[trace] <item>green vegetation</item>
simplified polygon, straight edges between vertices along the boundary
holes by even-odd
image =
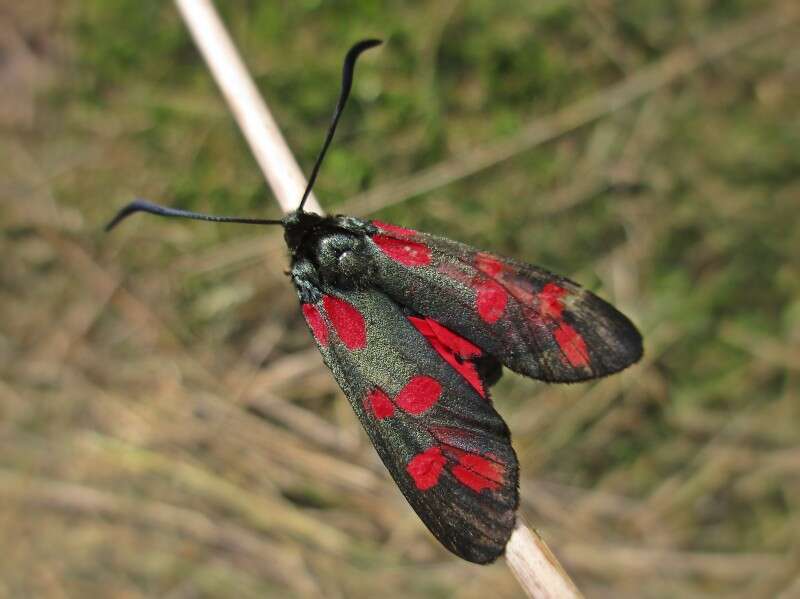
[[[508,373],[494,390],[495,404],[511,425],[522,466],[522,513],[543,535],[588,597],[788,596],[800,586],[800,128],[800,19],[795,0],[542,0],[538,2],[220,2],[227,23],[300,163],[308,170],[320,145],[337,92],[342,54],[356,38],[379,36],[388,42],[360,63],[353,97],[316,188],[325,209],[379,215],[382,220],[435,232],[570,275],[614,302],[638,323],[646,337],[646,359],[624,374],[592,385],[548,386]],[[100,226],[133,195],[199,211],[277,217],[278,208],[171,2],[156,0],[35,0],[0,13],[0,82],[0,215],[3,262],[0,277],[0,517],[4,535],[0,596],[171,596],[518,597],[520,590],[503,564],[482,568],[459,562],[435,542],[396,490],[311,343],[287,278],[280,231],[136,217],[108,237]],[[572,128],[551,117],[654,69],[656,84],[627,105]],[[458,174],[473,152],[494,150],[541,121],[555,126],[554,135],[468,176]],[[445,163],[455,180],[411,196],[396,192],[395,181]],[[685,50],[713,51],[721,38],[728,46],[703,64]],[[688,69],[672,78],[666,69],[676,55]]]

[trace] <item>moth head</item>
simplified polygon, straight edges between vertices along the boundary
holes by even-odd
[[[284,238],[291,255],[298,255],[303,247],[309,245],[309,240],[318,235],[326,220],[330,220],[313,213],[298,211],[289,212],[282,220],[282,225],[284,228]]]

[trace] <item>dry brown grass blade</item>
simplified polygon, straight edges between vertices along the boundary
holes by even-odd
[[[704,577],[730,583],[746,583],[759,574],[770,571],[786,563],[788,558],[779,554],[757,553],[742,553],[738,554],[703,552],[688,552],[664,550],[655,550],[644,547],[624,547],[619,545],[567,543],[559,546],[559,551],[573,568],[590,571],[596,574],[629,579],[647,578],[653,576],[678,578],[692,576]]]
[[[266,417],[279,423],[299,436],[320,447],[336,453],[353,453],[359,446],[358,438],[344,433],[337,427],[310,411],[302,408],[282,398],[265,391],[259,391],[248,397],[244,397],[244,401],[249,408]]]
[[[252,529],[275,535],[286,536],[302,539],[304,543],[332,552],[342,552],[349,541],[345,534],[310,517],[290,504],[276,500],[264,494],[255,494],[211,472],[167,455],[124,443],[113,438],[89,433],[78,439],[78,445],[89,455],[95,455],[95,460],[107,460],[136,476],[158,476],[188,488],[193,495],[205,497],[220,505],[227,513],[236,514]]]
[[[173,334],[162,318],[155,314],[151,307],[137,298],[120,285],[119,279],[108,272],[81,246],[70,238],[56,231],[41,228],[40,232],[45,239],[58,250],[59,255],[63,256],[64,260],[79,277],[83,279],[97,297],[108,298],[118,308],[125,319],[130,323],[131,327],[149,343],[154,343],[158,340],[175,348],[182,348],[182,344]]]
[[[6,502],[16,502],[28,508],[35,507],[88,517],[115,520],[127,525],[154,528],[175,533],[212,547],[224,548],[226,552],[239,558],[243,566],[262,574],[268,573],[272,578],[296,592],[309,596],[320,591],[311,578],[297,575],[304,570],[299,554],[291,554],[285,545],[274,544],[238,526],[199,512],[162,503],[126,497],[75,483],[30,477],[4,469],[0,473],[0,498]]]

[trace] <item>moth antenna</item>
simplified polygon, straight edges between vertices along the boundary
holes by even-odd
[[[345,57],[343,66],[341,90],[325,140],[312,169],[310,177],[297,211],[301,212],[315,182],[322,162],[334,135],[338,122],[351,90],[355,63],[359,55],[363,52],[382,43],[379,39],[368,39],[359,42],[350,48]]]
[[[211,215],[182,210],[163,206],[141,199],[136,199],[123,207],[109,223],[105,227],[105,231],[109,231],[130,215],[139,212],[143,212],[166,217],[176,217],[217,222],[224,222],[265,225],[282,225],[282,220],[234,217]]]

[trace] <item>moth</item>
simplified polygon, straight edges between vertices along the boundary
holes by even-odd
[[[447,549],[465,560],[482,564],[492,562],[503,553],[514,527],[519,500],[519,469],[508,427],[491,402],[490,387],[500,379],[503,366],[528,377],[552,383],[573,383],[613,374],[638,361],[643,353],[641,336],[630,320],[609,304],[568,279],[532,265],[479,250],[452,240],[399,226],[347,216],[321,216],[303,210],[350,92],[357,57],[382,42],[364,39],[349,50],[344,60],[341,91],[328,131],[298,208],[279,220],[216,216],[184,211],[137,200],[122,208],[107,226],[109,230],[133,212],[206,220],[282,226],[291,259],[290,276],[298,295],[302,314],[322,355],[397,485],[426,526]]]

